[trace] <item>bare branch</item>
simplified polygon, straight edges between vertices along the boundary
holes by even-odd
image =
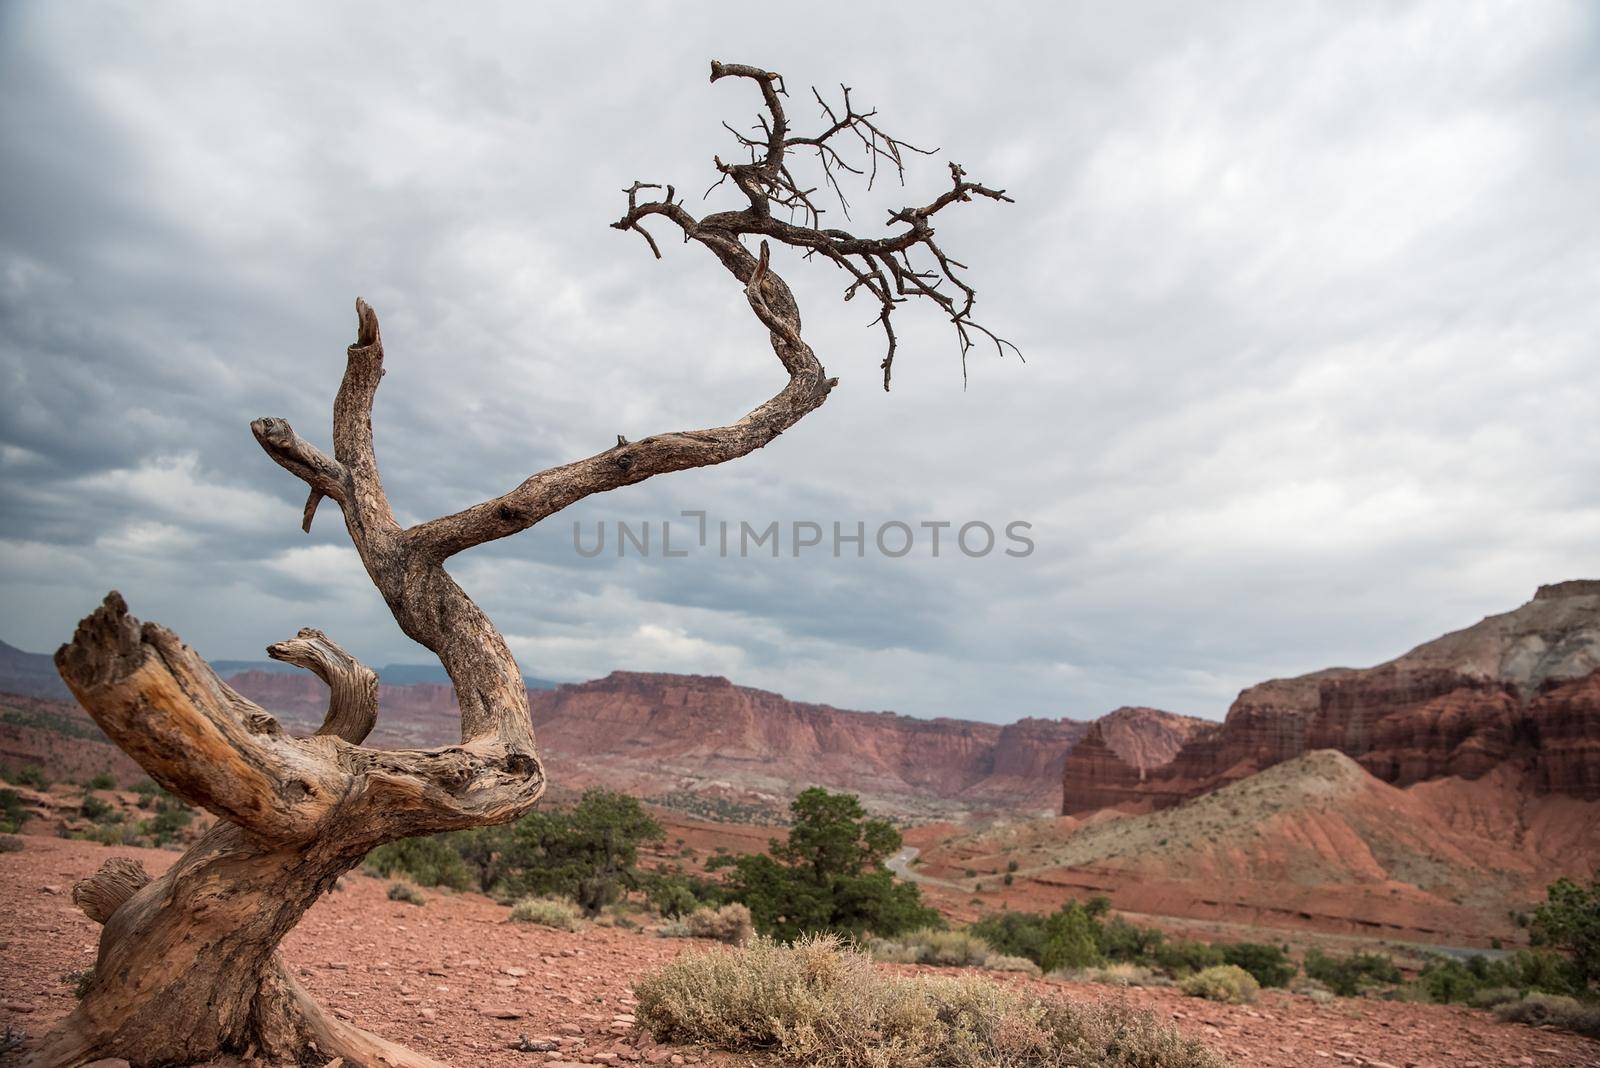
[[[269,646],[266,651],[272,659],[306,669],[316,675],[330,688],[330,700],[324,721],[315,734],[337,737],[354,744],[363,742],[376,723],[378,708],[378,675],[318,630],[303,627],[295,638]]]
[[[62,677],[97,724],[157,782],[178,796],[269,839],[302,840],[311,836],[333,802],[345,793],[348,775],[324,753],[285,735],[275,719],[228,688],[203,660],[166,629],[131,618],[120,595],[112,592],[101,607],[80,623],[72,643],[59,649],[54,659]]]

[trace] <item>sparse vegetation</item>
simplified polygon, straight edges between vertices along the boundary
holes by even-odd
[[[369,870],[383,877],[403,875],[418,886],[442,886],[459,890],[473,886],[473,874],[451,843],[447,834],[438,836],[403,839],[380,846],[369,853],[364,863]]]
[[[1229,964],[1223,964],[1206,968],[1184,979],[1180,984],[1180,989],[1187,995],[1232,1004],[1247,1004],[1255,1001],[1261,986],[1251,973],[1241,967]]]
[[[19,830],[30,814],[24,806],[20,796],[16,791],[8,789],[0,789],[0,833],[11,834]]]
[[[387,894],[389,900],[403,902],[417,906],[425,906],[427,902],[426,898],[416,886],[408,882],[396,881],[389,886]]]
[[[1334,994],[1344,997],[1355,997],[1370,986],[1399,983],[1402,977],[1397,967],[1389,957],[1379,953],[1356,952],[1342,958],[1313,948],[1305,956],[1304,969],[1307,976],[1322,983]]]
[[[731,903],[718,908],[701,908],[687,913],[680,919],[664,926],[659,933],[666,937],[687,937],[711,939],[733,945],[741,945],[749,941],[755,931],[749,909],[740,903]]]
[[[1520,1023],[1553,1026],[1600,1040],[1600,1006],[1586,1004],[1568,996],[1537,993],[1532,993],[1517,999],[1500,1004],[1495,1011],[1499,1019]]]
[[[1086,1064],[1123,1068],[1209,1068],[1223,1063],[1216,1055],[1144,1014],[1119,1005],[1080,1006],[1025,997],[982,978],[904,977],[885,974],[865,954],[846,948],[832,936],[817,936],[787,946],[762,937],[743,949],[717,949],[704,954],[685,954],[637,983],[638,1018],[658,1041],[691,1042],[737,1052],[769,1052],[790,1063],[827,1068],[975,1068],[1002,1065],[1017,1068]]]
[[[21,852],[25,847],[25,841],[19,836],[7,833],[0,833],[0,853]]]
[[[530,923],[568,931],[577,931],[582,924],[582,910],[571,900],[548,897],[527,898],[517,902],[511,909],[509,919],[515,922]]]
[[[117,788],[117,781],[110,773],[102,772],[91,777],[86,783],[86,787],[91,790],[111,790]]]
[[[23,765],[8,775],[8,780],[14,784],[40,790],[47,789],[50,784],[50,780],[42,768],[37,765]]]
[[[1587,888],[1569,879],[1559,879],[1547,888],[1547,900],[1534,911],[1530,928],[1534,945],[1555,947],[1569,954],[1580,991],[1600,982],[1600,875],[1596,875]]]
[[[915,884],[896,881],[883,862],[901,847],[901,834],[887,821],[868,818],[857,796],[811,788],[801,793],[791,804],[792,825],[787,840],[771,839],[768,853],[715,857],[706,867],[730,869],[725,894],[749,907],[758,931],[785,940],[823,931],[860,937],[870,932],[887,938],[919,927],[942,926],[940,913],[924,905]]]
[[[872,956],[879,960],[896,963],[908,963],[950,967],[982,967],[994,953],[988,944],[968,931],[955,931],[926,928],[898,936],[895,940],[873,939],[869,941],[867,947]]]
[[[1240,967],[1250,974],[1261,987],[1285,987],[1298,971],[1297,967],[1280,946],[1258,943],[1234,943],[1220,945],[1224,964]]]

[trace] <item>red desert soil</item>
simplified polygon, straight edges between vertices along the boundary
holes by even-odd
[[[505,922],[508,910],[478,895],[429,893],[425,908],[387,900],[385,880],[355,876],[313,908],[283,946],[287,960],[322,1003],[382,1035],[464,1068],[619,1062],[737,1064],[745,1060],[657,1046],[633,1030],[631,984],[638,975],[684,951],[703,949],[707,944],[595,926],[573,934]],[[996,975],[996,981],[1025,985],[1044,995],[1096,999],[1127,997],[1246,1066],[1356,1065],[1467,1068],[1550,1066],[1573,1068],[1600,1063],[1600,1045],[1573,1035],[1499,1022],[1487,1013],[1461,1008],[1351,999],[1321,1006],[1301,997],[1270,990],[1251,1008],[1214,1005],[1164,989],[1134,989],[1123,994],[1101,985],[1060,984]],[[74,1005],[68,973],[91,965],[99,929],[71,905],[70,886],[112,855],[136,855],[154,875],[178,855],[28,835],[23,852],[0,855],[0,952],[0,1023],[37,1035]],[[521,1035],[561,1041],[561,1052],[520,1054],[507,1046]]]

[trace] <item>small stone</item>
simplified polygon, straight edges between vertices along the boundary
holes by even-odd
[[[520,1011],[507,1006],[486,1006],[480,1010],[483,1015],[495,1019],[513,1020],[520,1019],[524,1014]]]

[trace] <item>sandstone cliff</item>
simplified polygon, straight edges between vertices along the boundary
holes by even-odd
[[[1139,809],[1160,808],[1217,788],[1313,750],[1333,748],[1353,758],[1378,779],[1399,786],[1445,777],[1477,778],[1510,761],[1528,770],[1537,789],[1589,799],[1600,797],[1600,582],[1584,580],[1541,587],[1527,605],[1424,644],[1391,661],[1367,670],[1338,668],[1252,686],[1238,696],[1221,727],[1199,730],[1165,766],[1152,770],[1127,761],[1087,738],[1063,768],[1063,813],[1082,813],[1109,806]]]
[[[1069,750],[1092,729],[1090,723],[1071,719],[1026,718],[1006,725],[954,719],[923,719],[791,701],[777,694],[737,685],[721,677],[618,671],[600,680],[529,692],[539,744],[551,757],[552,782],[560,786],[609,785],[648,795],[684,790],[716,792],[779,807],[799,789],[813,784],[854,791],[910,816],[976,809],[1027,814],[1052,810],[1059,802],[1063,766]],[[376,743],[424,746],[454,742],[458,728],[452,691],[444,685],[381,686]],[[1138,765],[1153,766],[1167,758],[1200,721],[1151,709],[1121,709],[1105,718],[1101,745]],[[322,684],[305,673],[246,671],[228,680],[241,692],[300,729],[319,723],[327,700]]]

